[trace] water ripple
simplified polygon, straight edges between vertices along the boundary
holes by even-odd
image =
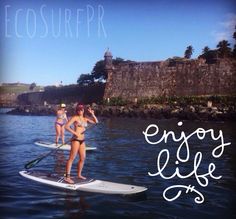
[[[179,169],[187,174],[192,168],[194,154],[198,151],[202,151],[204,155],[203,164],[198,171],[205,171],[208,167],[209,162],[214,161],[217,167],[216,173],[220,173],[224,176],[218,181],[211,181],[208,187],[200,188],[204,194],[206,200],[204,204],[200,206],[195,204],[193,195],[185,195],[173,202],[168,202],[163,199],[162,194],[163,190],[174,183],[179,183],[178,179],[164,180],[159,177],[148,177],[148,171],[155,171],[157,155],[161,149],[168,148],[172,158],[175,154],[178,144],[174,143],[155,145],[146,145],[142,132],[148,124],[157,122],[166,129],[178,131],[175,120],[162,120],[120,119],[102,119],[101,124],[86,134],[87,144],[99,148],[96,152],[88,153],[84,169],[84,174],[90,177],[100,179],[132,184],[148,186],[147,196],[145,199],[137,200],[116,196],[67,191],[50,187],[22,178],[18,173],[23,167],[25,163],[49,151],[45,148],[36,146],[32,143],[37,140],[44,140],[53,141],[54,137],[53,117],[46,117],[14,116],[0,114],[0,127],[2,131],[0,135],[1,146],[0,151],[1,179],[0,183],[1,191],[1,216],[5,218],[100,218],[166,218],[170,219],[185,218],[231,218],[235,213],[234,208],[236,201],[235,191],[236,179],[236,166],[235,159],[236,151],[235,144],[227,148],[222,159],[214,160],[211,155],[212,148],[210,139],[200,142],[195,139],[191,140],[191,160]],[[40,162],[36,169],[51,171],[63,174],[68,153],[64,151],[60,151]],[[229,123],[212,123],[184,122],[185,131],[190,132],[198,127],[222,129],[228,141],[235,142],[235,124]],[[175,167],[175,159],[171,158],[167,173],[172,174]],[[196,186],[196,181],[193,177],[185,181]],[[73,165],[72,174],[76,174],[76,161]],[[71,137],[67,132],[66,137]]]

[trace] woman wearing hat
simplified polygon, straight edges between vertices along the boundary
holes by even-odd
[[[71,142],[71,148],[69,158],[66,165],[66,172],[65,181],[69,183],[74,183],[74,182],[70,177],[70,173],[72,164],[77,154],[79,155],[79,159],[77,169],[77,174],[79,179],[86,179],[85,177],[81,175],[86,155],[85,140],[85,138],[84,133],[89,122],[90,123],[94,124],[98,123],[98,121],[95,115],[93,110],[89,107],[87,110],[90,115],[90,117],[89,118],[84,116],[84,106],[80,104],[77,104],[76,109],[76,115],[73,116],[67,123],[65,127],[68,131],[72,133],[73,135]],[[74,129],[71,128],[71,125],[74,125]]]
[[[57,115],[55,123],[56,137],[55,143],[58,144],[59,139],[61,136],[62,144],[66,143],[65,142],[64,139],[65,123],[68,121],[65,109],[66,106],[63,102],[60,106],[60,107],[57,111],[56,115]]]

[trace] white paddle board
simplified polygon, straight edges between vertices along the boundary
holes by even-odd
[[[43,141],[36,141],[35,144],[36,145],[45,147],[54,149],[61,145],[62,144],[55,145],[57,144],[49,142]],[[66,144],[62,146],[58,149],[65,150],[70,150],[71,146],[70,144]],[[94,147],[86,146],[86,151],[96,150],[98,148]]]
[[[124,184],[117,183],[100,180],[96,180],[92,179],[81,180],[76,178],[72,178],[75,183],[73,184],[68,184],[68,183],[64,181],[64,176],[52,173],[39,171],[20,171],[19,174],[24,177],[38,182],[56,187],[62,188],[70,190],[74,190],[88,192],[96,193],[111,194],[119,194],[126,195],[135,194],[146,191],[148,189],[147,188],[139,186]]]

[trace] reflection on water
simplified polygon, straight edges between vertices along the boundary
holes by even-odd
[[[53,172],[55,172],[55,173],[63,175],[65,173],[66,159],[67,159],[64,154],[64,151],[60,150],[57,150],[53,155],[54,161],[55,165],[54,163],[54,168]]]
[[[0,115],[0,137],[1,145],[0,149],[1,181],[1,217],[6,218],[106,218],[207,218],[234,218],[235,212],[234,207],[236,203],[235,189],[236,181],[236,167],[235,158],[236,154],[235,141],[235,123],[194,122],[186,121],[181,129],[177,127],[177,120],[149,120],[117,118],[113,119],[100,119],[101,123],[86,134],[87,144],[98,148],[96,152],[87,152],[84,170],[84,175],[91,178],[106,180],[122,183],[139,185],[148,187],[147,193],[137,197],[133,196],[127,197],[111,195],[93,194],[63,190],[51,187],[22,178],[18,173],[27,162],[49,151],[49,149],[37,146],[32,143],[38,140],[53,141],[54,137],[54,131],[53,127],[54,117],[40,117]],[[213,161],[216,165],[216,174],[222,175],[222,180],[210,180],[208,186],[199,188],[205,197],[205,202],[201,205],[194,204],[194,195],[187,194],[172,202],[168,202],[163,199],[162,193],[165,188],[179,182],[178,179],[165,180],[160,177],[148,177],[148,171],[156,172],[156,159],[159,152],[165,148],[169,149],[171,158],[168,170],[171,175],[175,167],[175,155],[178,145],[171,141],[167,144],[149,145],[145,142],[142,133],[149,123],[158,123],[159,127],[169,130],[174,130],[176,134],[183,130],[188,134],[200,126],[206,129],[223,130],[226,142],[231,141],[232,145],[226,148],[223,156],[219,159],[212,159],[211,152],[214,145],[209,137],[202,141],[198,141],[194,137],[190,142],[191,148],[191,160],[181,167],[181,171],[188,173],[192,170],[193,157],[200,150],[203,154],[203,162],[199,171],[206,171],[209,163]],[[64,175],[65,164],[69,154],[68,151],[59,151],[41,161],[35,169],[49,171]],[[197,186],[195,177],[188,179],[187,183]],[[72,174],[76,175],[77,157],[73,165]],[[71,136],[67,132],[66,139]]]
[[[76,219],[81,218],[85,215],[86,210],[90,208],[90,206],[87,202],[86,204],[86,199],[82,194],[80,197],[76,198],[70,195],[70,193],[68,192],[65,198],[65,212],[63,217],[66,218]]]

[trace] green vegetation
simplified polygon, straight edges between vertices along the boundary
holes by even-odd
[[[207,46],[205,46],[202,51],[203,54],[208,53],[210,50],[211,49]]]
[[[182,57],[175,56],[171,58],[166,59],[168,60],[165,60],[169,62],[169,66],[172,67],[170,66],[175,66],[177,62],[178,63],[182,63],[187,61],[187,59]]]
[[[206,63],[210,64],[211,63],[215,63],[216,60],[218,56],[218,50],[214,49],[216,50],[211,50],[204,52],[203,50],[203,54],[198,57],[198,58],[202,58],[206,60]]]
[[[164,96],[156,97],[144,98],[139,100],[138,103],[138,105],[154,104],[159,104],[174,105],[178,104],[179,105],[185,105],[183,106],[190,105],[206,105],[207,103],[207,101],[211,101],[215,104],[235,105],[236,101],[236,95],[229,96],[225,95],[212,95],[207,96],[188,96],[178,97],[174,96],[170,97],[162,97]]]
[[[162,96],[156,97],[155,96],[139,99],[137,102],[137,106],[154,105],[158,104],[163,105],[168,105],[172,106],[176,105],[183,106],[198,105],[207,106],[207,101],[212,101],[214,105],[217,104],[222,104],[227,106],[234,105],[236,104],[236,95],[231,96],[223,95],[209,95],[207,96],[190,96],[176,97],[178,96],[166,97]],[[131,102],[120,97],[114,97],[110,98],[109,102],[109,104],[107,100],[103,100],[102,104],[104,105],[111,106],[125,106],[131,104],[131,105],[135,104]]]
[[[93,68],[91,73],[92,79],[92,81],[99,80],[105,80],[107,79],[107,75],[105,69],[105,61],[103,60],[101,60],[97,62]]]
[[[29,90],[33,91],[36,87],[36,83],[35,82],[31,84],[29,88]]]
[[[219,57],[222,58],[226,58],[231,56],[232,54],[230,46],[230,43],[227,42],[229,41],[223,40],[219,42],[217,46],[218,50]]]
[[[191,45],[187,47],[185,51],[184,56],[185,58],[190,59],[194,51],[193,47]]]
[[[2,84],[0,87],[0,93],[3,94],[19,94],[29,92],[31,92],[30,88],[32,84],[31,85],[29,84],[11,83],[13,84]],[[39,86],[36,86],[36,83],[35,86],[33,89],[34,91],[38,91],[43,90],[43,87]]]
[[[234,47],[232,53],[233,57],[236,58],[236,44],[235,42]],[[236,42],[236,25],[235,28],[235,32],[233,33],[233,37],[235,40]]]
[[[122,99],[121,97],[111,97],[109,100],[109,102],[106,100],[105,99],[102,103],[103,105],[114,106],[124,106],[129,104],[130,102],[130,101]]]
[[[91,73],[83,74],[81,74],[77,81],[78,84],[86,86],[92,84],[96,82],[100,82],[103,83],[105,82],[107,78],[107,74],[105,70],[105,61],[103,60],[99,60],[95,65],[93,68]],[[117,58],[112,60],[112,62],[115,66],[116,65],[123,62],[127,62],[128,60],[125,61],[124,59],[117,57]]]
[[[77,83],[81,86],[86,86],[92,83],[93,79],[93,76],[90,74],[81,74],[78,80],[77,79]]]
[[[230,44],[225,40],[221,40],[217,45],[217,49],[214,49],[210,50],[208,46],[204,47],[202,55],[199,56],[199,58],[204,58],[206,61],[206,63],[215,63],[218,58],[228,58],[233,57],[233,53],[230,47]]]
[[[198,58],[204,58],[206,61],[206,63],[213,63],[219,58],[229,58],[236,57],[236,44],[235,42],[234,47],[235,48],[231,49],[230,44],[227,40],[223,40],[219,42],[216,47],[218,48],[214,49],[210,49],[208,46],[204,47],[202,53]],[[236,42],[236,25],[235,28],[235,32],[233,33],[233,37],[235,40]]]

